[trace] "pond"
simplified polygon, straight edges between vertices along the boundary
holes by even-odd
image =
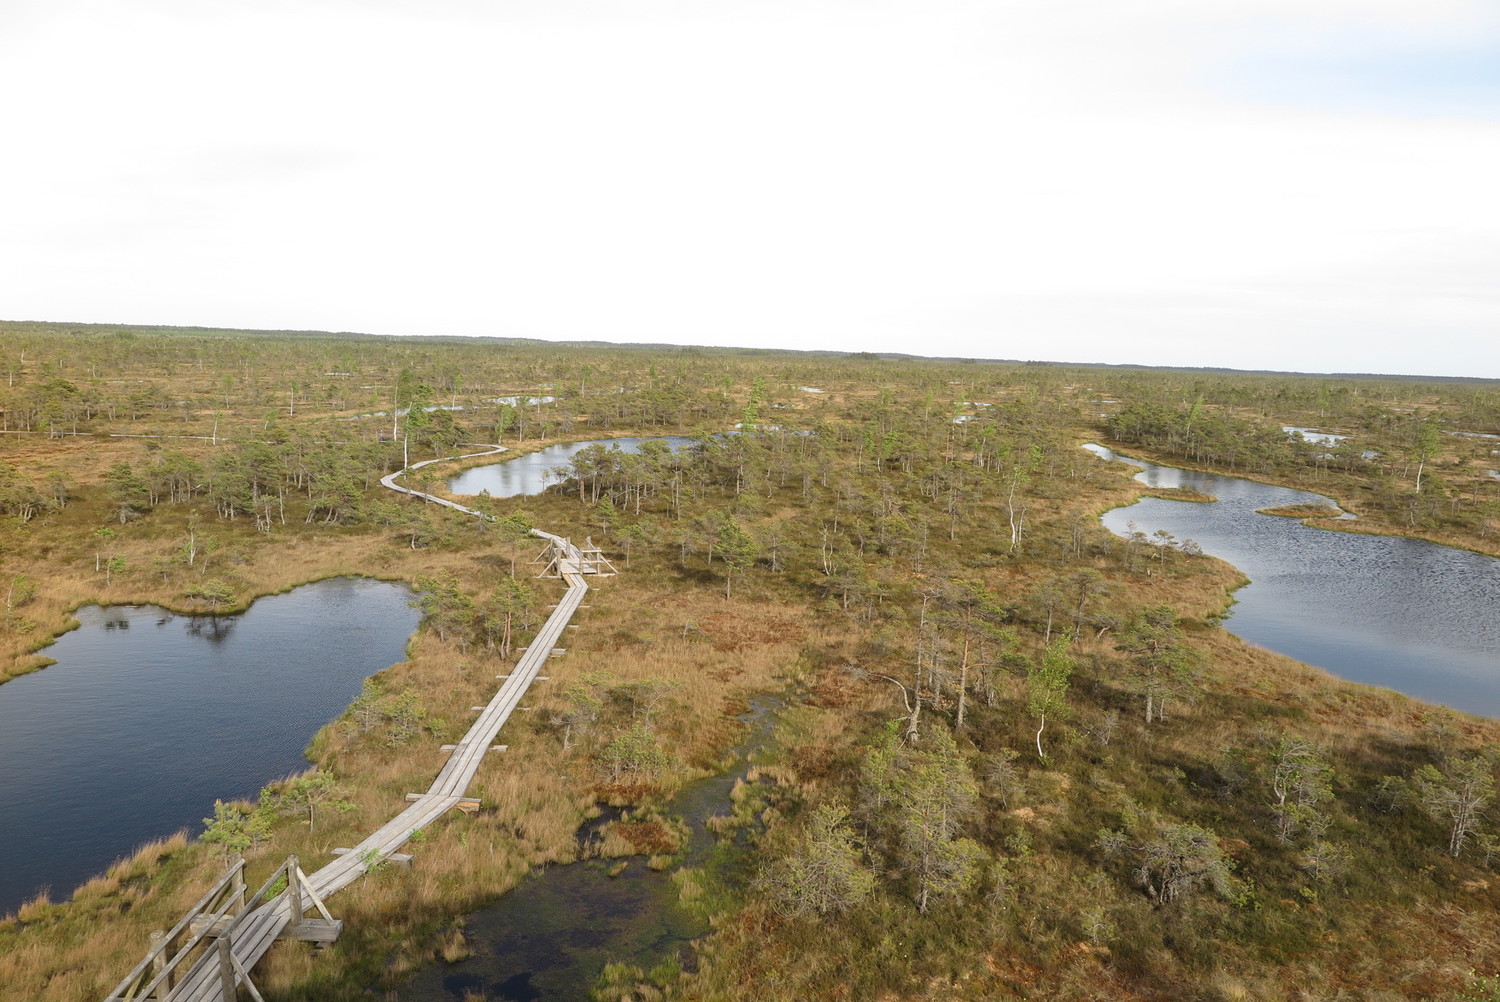
[[[183,616],[152,606],[81,607],[75,614],[81,625],[44,651],[58,663],[0,686],[0,840],[7,859],[0,871],[0,915],[49,886],[55,901],[140,845],[187,827],[196,836],[217,799],[250,798],[267,782],[309,768],[302,753],[319,727],[340,714],[358,693],[364,678],[404,658],[405,643],[420,619],[407,587],[366,579],[338,577],[258,600],[241,616]]]
[[[1299,437],[1308,442],[1318,444],[1331,445],[1347,440],[1349,436],[1340,434],[1322,432],[1310,427],[1283,426],[1282,430],[1294,438]]]
[[[706,921],[680,905],[671,870],[652,870],[636,856],[613,878],[606,873],[621,861],[595,860],[540,869],[490,907],[468,917],[464,929],[472,955],[463,961],[426,967],[393,994],[402,1002],[459,1002],[479,998],[499,1002],[586,1002],[606,963],[628,963],[647,970],[662,962],[682,959],[692,940],[710,931]],[[690,783],[663,808],[666,815],[683,820],[691,834],[678,862],[721,884],[743,886],[751,877],[752,856],[743,837],[721,844],[707,825],[710,818],[731,813],[731,790],[746,776],[757,753],[767,745],[783,703],[777,696],[752,697],[749,711],[738,718],[750,726],[746,741],[732,751],[737,764],[727,772]],[[580,834],[585,840],[602,825],[592,821]]]
[[[593,445],[601,445],[608,449],[617,447],[624,453],[637,453],[646,441],[664,442],[674,450],[691,443],[693,439],[679,435],[647,438],[619,438],[555,444],[538,451],[496,463],[472,468],[450,479],[447,486],[452,494],[476,495],[485,490],[491,497],[502,498],[539,494],[561,479],[552,473],[555,467],[567,465],[576,454]]]
[[[1243,571],[1252,583],[1239,590],[1226,627],[1242,638],[1353,681],[1390,688],[1428,701],[1483,715],[1500,717],[1500,559],[1411,539],[1331,531],[1302,525],[1297,519],[1258,514],[1258,509],[1305,503],[1335,504],[1321,495],[1230,477],[1186,471],[1125,458],[1099,446],[1088,446],[1096,454],[1143,468],[1136,479],[1155,487],[1186,487],[1219,498],[1206,504],[1148,498],[1104,514],[1103,523],[1116,535],[1163,530],[1180,539],[1189,539]]]
[[[487,402],[513,407],[532,406],[553,402],[557,399],[553,396],[527,396],[514,395],[489,398]]]

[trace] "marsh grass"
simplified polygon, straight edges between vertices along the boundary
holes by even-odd
[[[733,423],[754,379],[774,366],[768,397],[798,419],[828,425],[835,473],[799,498],[795,474],[738,497],[711,483],[691,485],[682,524],[655,510],[654,538],[635,547],[626,579],[600,582],[554,658],[475,779],[481,811],[444,817],[406,846],[415,866],[377,868],[329,903],[347,925],[343,940],[322,952],[280,943],[255,972],[267,999],[365,999],[397,990],[408,972],[466,950],[459,919],[547,863],[576,859],[578,826],[609,799],[630,812],[605,830],[609,851],[671,853],[662,807],[682,784],[724,767],[748,693],[789,690],[806,695],[779,715],[773,754],[759,759],[713,828],[768,859],[788,844],[810,805],[853,798],[873,735],[902,710],[889,683],[860,681],[843,669],[851,662],[907,679],[921,595],[945,572],[980,578],[1004,605],[1028,655],[1040,647],[1025,597],[1063,568],[1096,570],[1113,584],[1107,607],[1120,620],[1149,605],[1171,604],[1209,665],[1196,700],[1174,704],[1167,723],[1147,727],[1121,679],[1111,626],[1078,639],[1068,721],[1057,723],[1047,762],[1035,759],[1021,674],[1000,678],[993,707],[976,699],[958,744],[980,783],[980,806],[968,829],[995,862],[975,892],[915,914],[907,873],[880,860],[882,891],[838,919],[785,921],[710,864],[675,874],[679,892],[716,930],[696,944],[697,970],[615,968],[611,985],[642,998],[793,999],[1439,998],[1500,960],[1494,917],[1500,880],[1470,859],[1448,860],[1432,850],[1433,824],[1413,811],[1386,814],[1370,806],[1375,784],[1451,749],[1494,745],[1497,724],[1456,714],[1435,723],[1428,708],[1393,693],[1349,684],[1240,642],[1214,627],[1242,577],[1209,557],[1129,561],[1090,515],[1140,497],[1142,486],[1085,458],[1070,443],[1094,438],[1071,382],[1106,374],[846,360],[701,359],[672,357],[712,390],[682,409],[676,424]],[[70,626],[69,613],[88,601],[150,601],[184,612],[207,610],[190,592],[210,577],[223,580],[237,609],[255,597],[335,574],[371,574],[401,580],[452,574],[477,596],[509,570],[510,558],[478,524],[402,501],[439,524],[438,542],[414,551],[396,527],[305,525],[297,498],[268,535],[244,520],[203,519],[220,544],[206,568],[180,556],[189,507],[167,503],[122,526],[103,497],[102,474],[116,461],[139,463],[169,444],[205,458],[222,443],[6,436],[4,458],[36,478],[63,472],[79,486],[68,507],[5,531],[6,567],[37,582],[37,593],[0,631],[0,669],[8,676],[43,663],[42,641]],[[845,481],[902,514],[900,463],[851,459],[864,430],[957,394],[1010,407],[996,430],[1048,446],[1032,499],[1027,546],[1011,554],[999,497],[976,495],[953,542],[933,520],[924,563],[868,549],[871,597],[848,606],[813,568],[820,527],[840,516]],[[344,717],[315,736],[309,757],[347,787],[354,809],[307,825],[287,817],[249,861],[252,886],[294,851],[310,869],[388,820],[444,763],[439,746],[461,734],[508,666],[476,645],[441,640],[424,628],[381,679],[387,692],[418,691],[430,716],[428,729],[404,744]],[[169,927],[221,869],[207,846],[181,839],[144,849],[58,903],[37,899],[0,922],[0,999],[73,1001],[102,996],[143,954],[150,929]],[[370,389],[282,417],[280,394],[293,374],[345,368],[324,342],[268,341],[241,370],[148,345],[117,353],[111,375],[192,403],[109,425],[121,431],[208,435],[224,398],[223,436],[252,440],[386,404]],[[1264,736],[1286,732],[1326,745],[1337,769],[1332,837],[1357,846],[1359,864],[1320,881],[1266,830],[1266,805],[1234,768],[1252,768]],[[1204,896],[1157,910],[1132,883],[1128,866],[1099,858],[1096,837],[1132,809],[1155,810],[1212,827],[1245,883],[1237,901]],[[666,761],[648,780],[609,783],[601,752],[637,711],[619,700],[566,752],[558,719],[574,686],[604,674],[620,686],[656,681],[670,686],[648,729]],[[787,571],[746,570],[727,600],[720,566],[691,545],[684,561],[675,535],[713,508],[730,508],[753,529],[778,522],[788,538]],[[466,373],[506,371],[484,395],[547,378],[571,379],[600,361],[596,348],[547,356],[487,349],[462,356]],[[557,491],[520,502],[538,526],[620,550],[577,496]],[[622,400],[587,398],[545,431],[551,440],[666,431],[605,417]],[[366,381],[390,385],[407,365],[427,372],[448,347],[383,348]],[[610,354],[611,375],[654,385],[660,356]],[[971,442],[941,419],[944,432],[921,447],[961,457]],[[339,435],[373,437],[380,421],[335,424]],[[927,727],[952,719],[951,698],[927,710]],[[717,390],[720,370],[745,376],[735,393]],[[122,556],[125,570],[105,575],[94,562]],[[1097,737],[1111,713],[1119,720],[1107,744]],[[787,389],[799,384],[828,389],[816,397]]]
[[[1143,492],[1141,496],[1176,501],[1195,503],[1211,503],[1218,500],[1215,496],[1189,488],[1180,487],[1176,488],[1152,488]]]
[[[1301,519],[1328,519],[1337,518],[1343,513],[1341,509],[1327,505],[1300,503],[1257,509],[1258,514]]]

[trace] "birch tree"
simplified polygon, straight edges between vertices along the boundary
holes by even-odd
[[[1035,739],[1039,758],[1046,759],[1041,740],[1048,715],[1060,716],[1066,708],[1065,696],[1075,663],[1067,651],[1065,642],[1060,640],[1048,647],[1040,661],[1032,666],[1027,674],[1028,709],[1031,714],[1038,718],[1039,724]]]

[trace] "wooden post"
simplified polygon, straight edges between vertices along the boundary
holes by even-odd
[[[151,967],[153,980],[166,970],[168,960],[166,956],[167,946],[165,942],[165,932],[161,930],[153,930],[150,934],[150,938],[152,961]],[[161,987],[168,991],[172,988],[172,980],[169,974]]]
[[[234,961],[228,936],[220,936],[216,941],[221,987],[221,998],[226,1002],[232,1002],[237,997],[234,976]]]
[[[236,863],[234,869],[234,875],[231,882],[231,897],[237,900],[237,906],[234,910],[234,914],[242,913],[246,907],[246,896],[247,890],[244,875],[244,861],[242,857]]]
[[[288,898],[290,909],[290,919],[288,925],[288,930],[295,931],[302,921],[304,909],[301,884],[299,876],[299,864],[297,856],[293,855],[288,858],[287,866]]]

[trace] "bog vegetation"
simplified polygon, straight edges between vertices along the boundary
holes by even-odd
[[[479,814],[451,816],[416,837],[413,868],[380,867],[334,900],[346,935],[326,951],[282,943],[256,972],[267,999],[379,997],[417,966],[464,955],[462,917],[542,864],[577,858],[576,828],[604,802],[633,808],[602,842],[614,852],[671,855],[671,822],[651,814],[682,783],[720,768],[747,693],[793,691],[772,763],[757,769],[718,829],[753,840],[755,878],[691,899],[714,923],[688,964],[609,968],[601,999],[1117,999],[1492,998],[1500,960],[1500,829],[1494,822],[1496,724],[1345,682],[1239,642],[1217,625],[1239,576],[1186,541],[1114,538],[1096,517],[1142,488],[1077,446],[1096,440],[1150,457],[1315,489],[1360,515],[1359,528],[1419,535],[1500,555],[1500,390],[1494,383],[1203,373],[707,350],[8,323],[0,340],[0,680],[46,666],[46,644],[83,602],[151,601],[188,612],[225,612],[302,581],[348,572],[403,578],[421,589],[425,620],[404,661],[371,679],[349,710],[312,739],[307,774],[270,783],[256,802],[207,805],[204,829],[148,846],[71,894],[42,895],[0,922],[0,1000],[101,998],[236,853],[250,859],[252,887],[290,852],[316,862],[386,821],[431,776],[557,591],[528,574],[530,525],[599,543],[624,574],[599,585],[561,657],[478,775]],[[407,464],[497,442],[519,452],[559,440],[668,432],[696,439],[688,449],[585,450],[543,496],[475,501],[496,518],[488,524],[382,490],[378,478]],[[407,476],[412,486],[440,493],[455,464],[433,464]]]

